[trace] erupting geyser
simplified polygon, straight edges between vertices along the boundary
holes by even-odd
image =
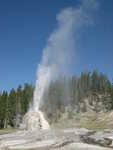
[[[56,78],[60,76],[69,75],[71,71],[72,67],[72,64],[74,64],[75,56],[76,39],[76,35],[77,35],[79,30],[86,25],[91,24],[92,22],[92,13],[97,7],[98,3],[96,3],[96,0],[81,0],[81,4],[80,7],[76,8],[72,8],[70,7],[62,10],[60,14],[57,17],[57,27],[49,37],[47,45],[43,51],[43,54],[41,62],[38,67],[37,75],[37,79],[35,88],[33,100],[33,104],[29,111],[25,116],[26,128],[31,130],[39,128],[44,129],[49,129],[49,125],[47,121],[45,119],[42,112],[40,110],[40,105],[43,100],[44,91],[47,89],[51,81],[56,79]],[[46,102],[43,103],[46,105]]]
[[[33,106],[33,108],[32,109],[37,112],[38,110],[39,112],[40,103],[43,98],[43,95],[44,91],[48,86],[50,82],[51,76],[51,75],[49,67],[43,66],[44,65],[39,65],[37,76],[36,85],[34,93]]]
[[[25,128],[28,130],[33,130],[31,131],[38,129],[50,129],[49,123],[47,121],[44,117],[44,116],[40,109],[39,110],[40,104],[41,99],[42,101],[44,90],[48,87],[50,79],[50,73],[49,68],[48,68],[44,66],[39,65],[38,73],[37,82],[36,80],[36,85],[34,93],[33,101],[33,105],[30,109],[28,113],[24,116],[24,120]]]
[[[35,130],[44,129],[42,130],[46,129],[50,129],[49,123],[47,121],[44,117],[44,116],[40,109],[39,110],[40,104],[41,99],[42,101],[44,90],[48,87],[50,79],[50,73],[49,68],[45,67],[46,66],[39,65],[38,74],[37,78],[36,85],[33,98],[33,105],[30,109],[28,113],[24,116],[24,120],[25,128],[28,130],[33,130],[31,131]]]

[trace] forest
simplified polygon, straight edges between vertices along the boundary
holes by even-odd
[[[44,111],[52,124],[53,121],[58,121],[58,120],[65,111],[67,111],[67,107],[71,110],[69,111],[70,119],[73,115],[77,115],[72,112],[74,112],[79,113],[80,111],[85,112],[87,111],[87,100],[89,104],[93,106],[95,104],[94,108],[96,112],[101,111],[102,108],[104,112],[105,111],[111,111],[113,108],[113,86],[111,82],[105,74],[101,73],[100,73],[96,70],[95,69],[92,73],[90,72],[82,72],[80,76],[78,78],[75,74],[71,77],[63,77],[51,82],[48,89],[45,92],[43,97],[43,101],[40,109]],[[17,89],[12,88],[9,92],[5,91],[5,90],[1,93],[0,94],[0,128],[5,128],[12,127],[16,128],[19,127],[20,123],[22,123],[22,119],[25,114],[28,110],[29,108],[29,104],[32,104],[33,97],[34,85],[31,85],[27,83],[25,83],[23,89],[21,85],[19,85]],[[98,103],[100,100],[103,107],[98,107]],[[81,107],[81,103],[82,105],[82,110]]]

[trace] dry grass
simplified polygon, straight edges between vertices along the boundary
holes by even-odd
[[[95,130],[93,129],[97,130],[112,129],[113,129],[113,118],[112,113],[108,112],[110,113],[106,113],[100,112],[102,113],[95,113],[85,114],[81,117],[80,122],[80,126],[85,128]]]
[[[53,124],[52,127],[55,128],[61,129],[66,128],[86,128],[90,130],[100,130],[109,129],[113,129],[113,112],[104,113],[102,112],[98,113],[94,112],[89,112],[85,113],[77,114],[79,116],[77,116],[73,119],[61,120],[58,122]]]
[[[6,129],[0,129],[0,135],[11,133],[15,132],[17,130],[13,128],[8,128]]]

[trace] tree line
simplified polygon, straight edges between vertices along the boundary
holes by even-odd
[[[106,111],[109,111],[113,109],[113,86],[112,84],[106,75],[95,70],[94,69],[93,73],[88,72],[84,72],[78,77],[74,75],[75,76],[69,77],[63,77],[51,82],[50,86],[49,87],[45,92],[43,97],[43,101],[41,105],[41,107],[42,111],[46,112],[46,114],[50,121],[57,121],[61,116],[61,114],[65,113],[67,106],[69,106],[70,110],[70,114],[71,116],[75,109],[78,114],[81,110],[81,103],[82,105],[82,110],[83,112],[87,111],[86,100],[89,99],[88,101],[89,105],[94,105],[94,103],[96,107],[95,108],[97,112],[98,110],[98,101],[102,100],[101,101]],[[34,86],[26,83],[23,89],[21,85],[18,86],[17,90],[13,89],[8,93],[7,91],[3,91],[0,95],[0,128],[6,128],[9,126],[14,127],[18,127],[21,122],[24,115],[28,110],[29,108],[29,104],[32,103],[33,97]],[[101,98],[99,98],[100,95]]]
[[[62,114],[64,114],[67,110],[71,118],[74,115],[76,115],[75,112],[77,113],[81,112],[79,111],[86,112],[87,110],[87,105],[92,106],[93,110],[97,112],[102,110],[105,111],[109,111],[113,109],[113,86],[112,84],[106,75],[95,70],[94,69],[93,73],[87,72],[82,72],[80,76],[80,77],[75,76],[75,75],[70,78],[65,77],[52,82],[51,83],[49,87],[48,91],[45,92],[44,101],[45,103],[42,104],[42,108],[46,113],[51,122],[56,121],[58,121]],[[100,103],[101,101],[101,106],[99,105]],[[46,106],[45,104],[46,102]]]
[[[31,102],[33,97],[33,93],[34,87],[32,85],[26,84],[25,83],[23,90],[21,85],[18,86],[17,90],[13,89],[12,88],[10,92],[9,95],[7,91],[3,91],[0,96],[0,128],[7,128],[8,126],[17,127],[18,127],[22,119],[22,117],[27,111],[29,107],[29,103]]]

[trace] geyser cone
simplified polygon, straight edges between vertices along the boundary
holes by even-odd
[[[31,130],[29,131],[38,130],[46,130],[50,129],[49,123],[47,121],[44,117],[43,113],[41,111],[33,112],[34,111],[26,113],[26,115],[25,115],[23,120],[24,122],[24,126],[26,130]]]

